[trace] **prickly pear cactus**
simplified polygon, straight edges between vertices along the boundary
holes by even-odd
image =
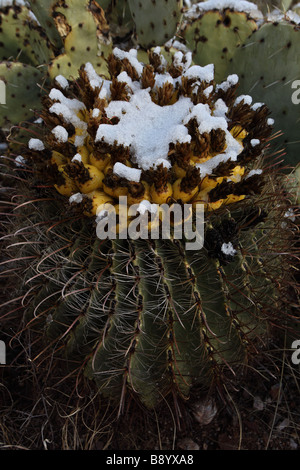
[[[0,79],[5,83],[5,103],[0,105],[0,115],[2,127],[2,130],[9,130],[12,123],[18,123],[24,120],[32,117],[32,110],[40,107],[42,91],[38,84],[42,85],[44,78],[44,72],[41,70],[29,65],[17,62],[7,62],[3,63],[0,63]]]
[[[34,328],[45,339],[44,352],[57,350],[70,366],[85,372],[86,376],[95,381],[102,394],[120,403],[121,413],[127,396],[132,394],[151,409],[170,394],[176,400],[187,399],[193,386],[197,385],[206,390],[243,378],[238,372],[251,365],[253,359],[267,344],[277,325],[281,327],[288,323],[287,292],[291,274],[289,253],[293,250],[293,230],[289,220],[281,224],[290,202],[264,155],[272,129],[266,105],[253,106],[248,96],[237,96],[238,77],[233,75],[219,85],[215,85],[213,66],[192,66],[189,55],[176,54],[168,66],[157,48],[149,54],[149,65],[138,61],[136,51],[115,50],[108,60],[110,80],[101,78],[89,63],[82,67],[77,80],[54,85],[44,102],[40,129],[29,135],[28,145],[21,149],[15,165],[10,158],[13,173],[18,170],[22,176],[16,191],[14,216],[6,215],[9,221],[15,220],[10,237],[9,264],[22,271],[23,288],[20,294],[25,311],[23,328]],[[163,204],[189,208],[185,218],[192,221],[199,236],[198,205],[205,213],[204,247],[195,249],[188,248],[189,238],[175,236],[176,218],[169,237],[135,236],[132,227],[161,228],[163,220],[157,208]],[[103,227],[115,211],[116,237],[99,236],[99,224]],[[121,238],[120,219],[123,210],[127,215],[128,236]],[[136,203],[139,222],[127,210]]]
[[[111,51],[112,45],[110,40],[109,29],[102,9],[94,2],[78,2],[74,0],[62,4],[46,0],[38,3],[34,0],[30,2],[31,10],[26,6],[13,3],[0,10],[1,29],[0,34],[1,79],[6,85],[6,105],[0,105],[0,124],[6,129],[10,126],[28,118],[29,109],[39,109],[42,89],[47,85],[47,80],[62,74],[75,78],[82,63],[86,61],[91,61],[99,73],[107,74],[105,58]],[[24,92],[24,77],[26,78],[25,93]]]
[[[113,37],[124,38],[133,32],[134,28],[134,23],[131,12],[129,7],[128,0],[103,0],[97,3],[104,9],[106,19],[109,24],[110,28],[110,32]]]
[[[180,39],[193,54],[193,60],[196,64],[203,65],[214,63],[216,71],[215,75],[216,81],[221,81],[225,76],[228,66],[234,55],[238,46],[242,45],[245,40],[258,28],[256,21],[248,12],[240,11],[234,11],[230,8],[226,8],[219,10],[207,8],[206,3],[210,4],[213,2],[206,2],[197,4],[186,13],[180,29]]]
[[[48,63],[51,57],[51,52],[42,30],[30,15],[30,10],[24,6],[13,5],[6,8],[1,14],[0,50],[0,56],[2,61],[6,60],[10,61],[14,60],[34,66]]]
[[[270,22],[262,25],[256,33],[246,40],[242,47],[238,48],[227,71],[231,73],[235,71],[240,77],[240,92],[245,93],[249,89],[255,100],[266,103],[272,111],[272,116],[275,120],[275,130],[281,134],[274,143],[277,149],[285,151],[284,162],[289,165],[296,166],[299,162],[300,105],[297,96],[300,80],[300,28],[298,24],[283,20],[275,23]]]
[[[129,5],[133,19],[135,23],[138,42],[142,47],[147,48],[164,44],[175,35],[177,29],[181,18],[182,5],[182,0],[146,0],[142,2],[138,0],[128,0]]]
[[[49,70],[50,77],[54,77],[62,73],[68,77],[76,77],[79,69],[82,63],[89,61],[93,63],[96,69],[101,73],[106,74],[107,70],[105,66],[104,55],[110,52],[112,46],[108,37],[109,31],[102,9],[93,1],[71,0],[70,7],[54,5],[52,14],[57,28],[63,40],[64,48],[62,54],[55,58],[50,65]]]

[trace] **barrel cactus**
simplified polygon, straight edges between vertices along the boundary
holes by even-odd
[[[159,48],[151,50],[147,64],[139,62],[136,50],[125,51],[115,48],[107,60],[110,77],[104,78],[97,74],[90,62],[81,67],[76,81],[61,77],[53,83],[44,99],[39,123],[28,125],[27,145],[8,154],[12,177],[17,173],[13,215],[6,214],[12,226],[9,242],[7,263],[22,275],[21,301],[25,311],[22,328],[34,328],[45,341],[42,350],[56,351],[71,369],[79,370],[95,382],[103,395],[117,402],[121,413],[128,396],[135,397],[150,409],[171,395],[175,401],[188,399],[191,389],[196,386],[204,390],[220,389],[240,374],[267,345],[274,332],[289,328],[288,288],[293,279],[291,256],[294,242],[293,222],[286,215],[291,208],[291,201],[276,174],[268,150],[273,122],[265,105],[253,102],[249,95],[237,95],[238,77],[233,74],[220,84],[215,84],[213,64],[203,67],[191,64],[191,54],[176,53],[171,64],[167,64]],[[172,208],[174,204],[180,207],[185,217],[179,224],[181,228],[190,219],[196,238],[200,234],[199,217],[204,212],[204,241],[202,247],[193,248],[187,235],[180,237],[176,231],[177,219],[172,220],[169,236],[162,236],[161,228],[164,220],[158,208],[163,205]],[[115,216],[115,236],[105,238],[104,227],[109,223],[111,214]],[[127,218],[127,236],[120,231],[121,215],[124,211]],[[151,228],[158,228],[158,237],[151,237]],[[129,211],[133,204],[136,208],[135,215]]]

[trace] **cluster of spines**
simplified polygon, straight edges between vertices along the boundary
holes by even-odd
[[[273,311],[277,300],[275,281],[281,269],[271,247],[267,248],[268,237],[259,226],[253,230],[247,230],[246,217],[244,212],[235,218],[226,217],[219,220],[220,228],[212,218],[207,231],[205,248],[199,252],[186,251],[182,240],[121,240],[103,241],[93,238],[87,220],[61,221],[52,228],[54,243],[32,263],[26,277],[29,290],[26,296],[27,322],[44,324],[51,344],[55,344],[74,368],[84,369],[87,376],[95,380],[103,394],[121,401],[122,406],[126,392],[134,393],[149,407],[155,406],[160,399],[170,393],[187,398],[191,386],[195,384],[206,387],[222,380],[224,368],[233,371],[238,366],[246,363],[264,340],[267,328],[266,323],[270,318],[276,323],[278,313]],[[229,240],[233,241],[236,251],[235,256],[218,256],[217,245]]]
[[[162,56],[152,51],[149,55],[149,65],[144,65],[141,77],[142,88],[150,87],[153,101],[160,106],[171,105],[182,96],[191,98],[194,105],[200,103],[207,104],[213,112],[216,101],[220,98],[228,108],[228,128],[234,137],[244,146],[236,161],[226,161],[215,167],[212,174],[203,178],[195,164],[205,162],[226,149],[225,132],[219,129],[200,135],[195,120],[191,119],[187,126],[192,139],[190,144],[170,144],[168,157],[172,165],[169,170],[161,164],[155,169],[143,170],[140,183],[134,183],[112,173],[116,161],[134,167],[129,149],[121,145],[110,145],[95,139],[97,130],[100,124],[118,124],[118,118],[108,120],[105,111],[107,100],[99,97],[99,88],[91,86],[86,70],[82,66],[78,81],[69,84],[68,90],[62,90],[68,97],[78,97],[86,108],[78,113],[86,124],[88,135],[80,148],[74,146],[76,136],[81,134],[82,130],[64,122],[63,116],[51,114],[49,110],[55,101],[47,96],[44,100],[44,110],[41,115],[46,127],[44,142],[49,150],[45,150],[43,158],[48,155],[49,167],[56,189],[65,196],[70,196],[80,190],[83,194],[83,206],[86,214],[94,215],[97,211],[97,207],[104,202],[110,202],[122,195],[128,195],[131,204],[147,199],[157,203],[180,201],[185,202],[205,203],[208,209],[216,209],[224,203],[236,202],[244,198],[250,191],[259,192],[261,175],[255,175],[247,179],[247,167],[253,167],[257,159],[261,155],[267,139],[271,135],[272,127],[268,123],[268,108],[263,105],[256,111],[246,102],[235,103],[237,83],[223,89],[212,82],[201,82],[195,91],[195,78],[182,77],[181,85],[175,87],[170,83],[165,83],[161,88],[154,86],[155,74],[166,72],[173,78],[178,78],[183,71],[183,66],[173,61],[167,68],[162,62]],[[110,91],[112,100],[129,100],[128,89],[124,82],[120,82],[115,78],[124,70],[133,81],[139,80],[136,71],[128,59],[120,59],[112,54],[107,61],[111,77]],[[65,127],[70,137],[67,142],[59,142],[50,131],[57,125]],[[31,149],[27,154],[29,159],[37,163],[41,161],[41,156]],[[210,86],[214,86],[214,92],[209,94],[203,92]],[[81,161],[71,161],[76,153],[80,153]],[[259,144],[251,146],[252,139],[259,139]],[[97,116],[91,114],[94,108],[100,110]]]

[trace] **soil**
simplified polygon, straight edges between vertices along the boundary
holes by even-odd
[[[208,393],[193,388],[189,401],[174,401],[169,397],[154,411],[146,410],[132,398],[128,396],[120,416],[118,406],[109,403],[99,395],[92,382],[83,378],[81,374],[65,376],[64,365],[54,359],[44,358],[30,359],[31,350],[25,351],[20,341],[15,347],[5,366],[0,367],[0,449],[55,450],[185,450],[299,450],[300,419],[299,366],[292,364],[290,356],[275,348],[259,362],[240,375],[240,384],[229,379],[226,386],[216,388]],[[33,351],[36,345],[33,340],[32,347]]]

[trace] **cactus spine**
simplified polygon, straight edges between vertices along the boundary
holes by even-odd
[[[50,348],[56,345],[70,365],[84,369],[87,376],[94,379],[103,395],[119,401],[121,412],[127,394],[135,396],[151,409],[167,396],[188,399],[191,387],[197,385],[206,390],[215,386],[222,387],[242,366],[246,367],[268,339],[273,328],[288,322],[288,312],[285,300],[290,273],[288,259],[283,255],[293,244],[290,226],[279,223],[288,204],[276,179],[264,166],[263,156],[272,128],[268,120],[268,108],[263,105],[253,107],[247,96],[236,97],[237,77],[231,76],[220,85],[214,84],[213,67],[191,66],[190,58],[179,53],[174,56],[172,64],[167,65],[157,50],[150,52],[148,66],[139,62],[134,51],[128,53],[116,49],[107,62],[112,80],[101,79],[89,64],[79,70],[79,79],[62,87],[53,88],[44,101],[39,139],[31,138],[22,155],[33,178],[30,185],[43,181],[46,193],[36,200],[37,207],[19,208],[32,229],[29,243],[23,244],[22,230],[17,232],[19,252],[17,258],[24,261],[26,310],[25,325],[35,326],[46,332]],[[95,216],[108,200],[119,210],[119,196],[125,194],[139,204],[162,202],[186,202],[205,205],[205,247],[194,252],[186,249],[184,239],[126,239],[100,240],[95,233]],[[163,159],[158,159],[161,145],[147,155],[147,148],[139,155],[139,135],[131,134],[130,144],[122,130],[128,116],[147,107],[143,122],[144,142],[148,135],[147,120],[152,113],[152,127],[162,112],[171,112],[172,120],[179,110],[186,109],[176,123],[176,138],[168,131],[167,151]],[[138,183],[129,177],[137,172],[141,175]],[[117,128],[120,141],[111,139]],[[125,172],[120,176],[115,170],[121,166]],[[86,182],[96,186],[89,192]]]

